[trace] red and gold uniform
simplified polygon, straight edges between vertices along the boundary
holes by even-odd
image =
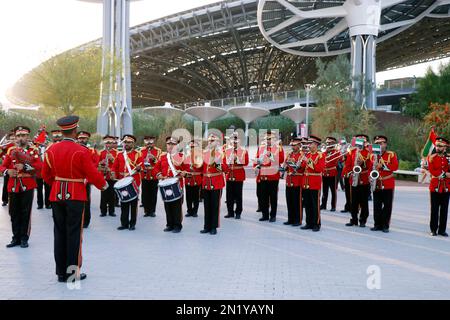
[[[321,143],[321,139],[315,136],[311,135],[307,141],[311,144],[310,151],[300,165],[304,172],[303,187],[302,191],[303,199],[303,203],[306,213],[306,225],[301,228],[304,229],[311,229],[314,231],[319,231],[321,224],[319,200],[320,201],[319,195],[322,187],[322,176],[325,165],[325,158],[323,154],[317,150],[317,146]],[[313,143],[316,146],[312,146]]]
[[[396,153],[392,151],[386,151],[387,137],[379,135],[374,138],[374,144],[380,144],[383,150],[381,156],[378,156],[374,154],[371,155],[373,164],[375,161],[376,169],[379,174],[373,193],[374,228],[370,229],[374,231],[381,230],[384,232],[388,232],[390,224],[395,184],[394,171],[398,170],[399,163]]]
[[[193,140],[190,143],[190,151],[185,157],[183,164],[183,170],[186,174],[184,178],[186,187],[186,200],[187,210],[186,217],[198,217],[198,212],[202,182],[203,160],[202,151],[199,147],[199,144]]]
[[[236,138],[236,143],[230,144],[232,145],[225,149],[225,158],[228,165],[228,170],[226,174],[226,194],[227,214],[224,218],[230,218],[234,217],[239,220],[243,209],[242,201],[243,195],[243,184],[246,178],[245,172],[245,168],[249,163],[249,157],[246,149],[238,145],[237,135]]]
[[[217,228],[220,227],[220,221],[219,217],[220,213],[220,206],[222,190],[225,186],[225,173],[228,169],[225,156],[221,148],[215,145],[219,138],[211,133],[208,138],[209,145],[203,153],[203,179],[202,183],[204,208],[205,213],[204,228],[201,232],[215,234],[217,233]]]
[[[104,177],[108,184],[108,189],[101,192],[100,206],[101,216],[105,216],[108,214],[111,216],[115,216],[115,195],[114,188],[115,181],[113,177],[113,165],[119,151],[111,147],[115,137],[109,136],[105,136],[103,140],[105,144],[105,149],[100,152],[99,157],[99,171],[103,173]]]
[[[183,178],[181,177],[183,166],[184,157],[182,153],[175,150],[178,144],[178,140],[172,137],[166,137],[166,144],[168,152],[163,152],[160,157],[158,162],[156,164],[155,169],[158,179],[163,179],[175,177],[178,177],[180,187],[183,188]],[[164,204],[166,215],[166,227],[163,231],[177,233],[181,231],[183,218],[182,211],[182,207],[183,197],[176,200],[168,202],[164,202]]]
[[[449,147],[449,141],[442,137],[437,137],[435,143],[437,153],[433,154],[428,157],[428,167],[431,177],[429,188],[430,192],[431,207],[430,216],[430,229],[433,236],[437,234],[444,236],[448,236],[446,232],[450,189],[450,175],[449,160],[445,154],[445,149]]]
[[[361,167],[361,171],[358,176],[357,181],[353,181],[354,177],[353,173],[350,173],[351,193],[351,212],[352,216],[351,221],[346,225],[349,226],[358,225],[358,216],[360,209],[361,211],[359,218],[359,223],[361,227],[365,227],[369,213],[368,201],[370,193],[370,188],[369,175],[372,168],[372,157],[365,145],[361,151],[357,146],[352,150],[346,160],[346,167],[354,169],[355,164]],[[363,139],[365,144],[367,145],[368,135],[356,135],[356,139]]]
[[[321,204],[320,209],[326,210],[328,197],[328,192],[331,191],[331,212],[336,211],[337,193],[337,167],[340,155],[340,151],[333,147],[337,145],[337,140],[333,137],[327,137],[326,140],[327,148],[323,155],[325,158],[325,165],[323,173],[323,177],[322,200]]]
[[[279,144],[274,141],[275,135],[270,132],[268,132],[265,138],[267,142],[258,148],[256,156],[257,162],[252,165],[257,169],[257,176],[256,178],[257,188],[258,206],[262,213],[262,217],[260,221],[270,220],[273,223],[276,219],[278,196],[278,188],[280,176],[279,168],[284,161],[284,150]],[[269,211],[269,206],[270,208],[270,214]]]
[[[8,189],[7,189],[9,177],[7,174],[4,174],[3,182],[2,199],[2,205],[5,206],[8,204]],[[0,147],[0,157],[2,160],[2,163],[10,147],[15,146],[15,142],[10,141],[5,144],[5,145]],[[14,133],[10,133],[8,137],[14,137]]]
[[[52,186],[50,197],[52,204],[54,227],[54,253],[58,280],[62,282],[66,280],[68,276],[75,272],[80,279],[86,276],[79,273],[82,261],[82,231],[86,193],[85,181],[104,191],[108,186],[103,176],[94,165],[91,159],[91,155],[87,149],[79,144],[73,139],[68,137],[73,136],[78,124],[79,119],[76,115],[58,119],[57,123],[67,137],[62,141],[52,145],[46,152],[43,166],[42,175],[45,182]],[[77,270],[72,270],[73,266],[77,266]]]
[[[353,166],[352,162],[346,160],[351,157],[351,153],[353,149],[354,148],[347,148],[346,152],[345,150],[345,155],[341,158],[342,166],[343,166],[341,174],[344,181],[344,185],[346,202],[343,210],[340,211],[343,213],[352,211],[351,210],[351,185],[350,176],[352,172]]]
[[[34,194],[34,190],[37,186],[36,181],[36,172],[40,172],[42,165],[38,148],[31,146],[22,146],[18,143],[17,145],[11,146],[8,150],[0,169],[1,174],[9,169],[9,179],[7,187],[9,195],[9,213],[11,217],[12,230],[13,234],[12,243],[7,246],[11,247],[20,243],[22,247],[27,247],[31,229],[31,214]],[[18,126],[15,130],[15,135],[29,135],[30,131],[27,127]]]
[[[153,142],[156,137],[145,137],[144,140],[145,141],[151,140],[151,146],[147,146],[142,149],[141,152],[143,164],[142,177],[142,202],[144,209],[144,216],[150,216],[154,217],[155,215],[157,201],[158,189],[158,180],[156,176],[157,172],[155,169],[155,166],[158,161],[160,157],[162,152],[160,148],[153,146]]]
[[[142,167],[142,159],[141,155],[139,151],[133,149],[133,150],[127,153],[128,162],[131,170],[133,174],[132,176],[139,187],[141,183],[141,174],[138,168]],[[127,168],[125,159],[124,155],[124,151],[118,153],[112,166],[112,170],[114,174],[114,178],[117,180],[130,176],[130,174]]]

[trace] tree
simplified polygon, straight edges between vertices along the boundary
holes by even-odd
[[[101,50],[97,48],[89,48],[82,50],[65,52],[46,61],[32,70],[20,79],[14,86],[9,95],[16,104],[27,105],[39,105],[49,109],[51,114],[69,115],[80,112],[82,108],[92,108],[97,106],[100,90],[100,84],[102,79],[101,68]]]
[[[438,134],[446,137],[450,137],[450,103],[441,104],[437,103],[432,103],[430,106],[430,111],[424,118],[424,126],[427,128],[434,126],[436,131]]]
[[[411,96],[411,100],[405,107],[404,112],[408,115],[421,119],[430,111],[430,105],[434,103],[443,104],[450,102],[450,63],[446,64],[441,64],[437,73],[435,73],[430,67],[427,71],[426,74],[423,78],[418,80],[418,85],[417,92]]]

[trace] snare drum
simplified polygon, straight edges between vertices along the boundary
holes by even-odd
[[[158,183],[158,186],[160,190],[162,198],[164,202],[172,202],[177,200],[181,198],[183,195],[179,180],[178,178],[169,178],[164,180],[163,180]]]
[[[133,177],[126,177],[117,181],[114,185],[114,189],[120,200],[120,201],[125,203],[128,202],[135,200],[138,196],[139,189],[137,184]]]

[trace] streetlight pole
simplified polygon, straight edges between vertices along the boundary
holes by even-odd
[[[309,135],[309,100],[311,88],[311,84],[305,84],[306,98],[306,110],[305,129],[306,137],[310,136]]]

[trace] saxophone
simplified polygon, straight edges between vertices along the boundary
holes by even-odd
[[[354,164],[352,178],[352,186],[354,187],[358,186],[359,182],[359,176],[362,170],[361,165],[360,167],[357,163],[360,156],[360,149],[358,148],[356,148],[356,152]]]

